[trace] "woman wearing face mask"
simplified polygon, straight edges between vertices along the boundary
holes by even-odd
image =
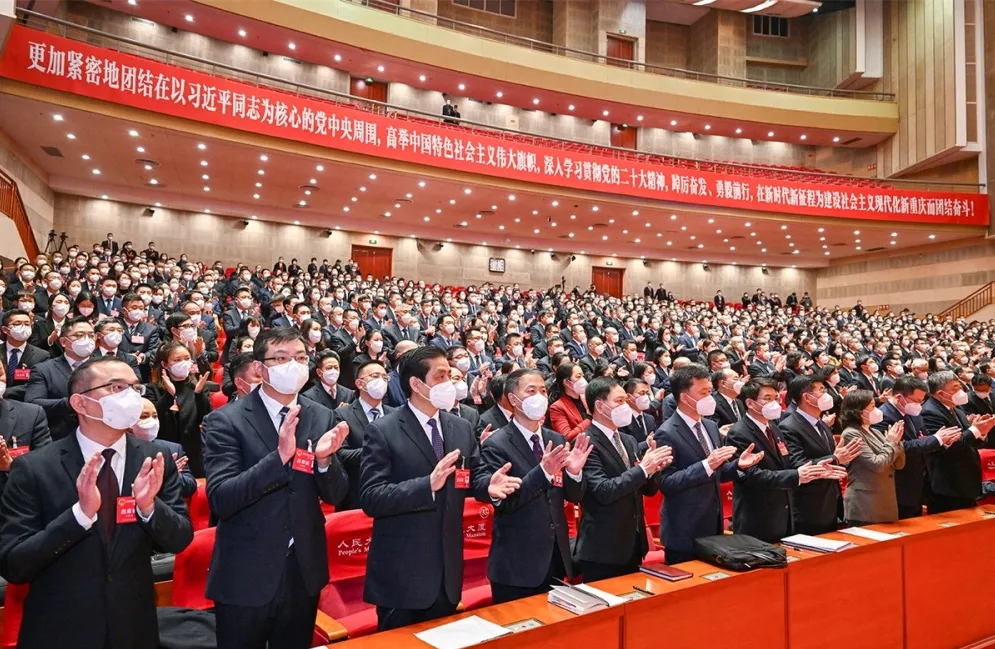
[[[651,358],[653,362],[653,367],[656,377],[656,382],[653,384],[655,389],[669,390],[670,386],[670,370],[672,361],[670,351],[663,347],[658,347]]]
[[[137,423],[129,429],[128,433],[139,439],[154,443],[162,448],[163,455],[170,454],[175,462],[180,475],[181,487],[181,496],[188,499],[197,490],[197,482],[188,465],[189,460],[180,444],[158,438],[159,424],[158,415],[153,403],[147,399],[143,397],[141,416]]]
[[[49,353],[54,357],[62,355],[63,349],[57,342],[62,330],[63,325],[70,319],[71,305],[69,298],[63,294],[56,294],[50,301],[46,317],[42,319],[36,319],[31,338],[29,343]]]
[[[96,308],[96,301],[90,293],[83,291],[76,298],[74,302],[73,311],[77,316],[86,318],[91,324],[95,324],[98,318],[99,314]]]
[[[325,342],[321,324],[316,320],[308,318],[301,323],[301,332],[305,339],[307,353],[309,357],[312,372],[316,357],[322,351],[328,348]]]
[[[388,356],[385,348],[383,336],[381,332],[376,330],[367,331],[360,341],[358,347],[359,352],[352,360],[353,376],[361,365],[369,361],[374,360],[382,364],[389,372],[391,368],[388,361]]]
[[[587,428],[590,422],[590,412],[586,403],[585,392],[587,385],[582,368],[577,364],[567,362],[560,365],[556,372],[553,386],[550,396],[549,417],[550,427],[556,432],[564,436],[568,441],[572,441],[580,432]]]
[[[206,373],[199,376],[191,372],[197,368],[186,346],[180,342],[170,341],[160,345],[152,366],[152,383],[147,386],[146,396],[155,404],[160,424],[159,438],[181,444],[187,453],[191,470],[198,479],[205,477],[200,429],[203,419],[211,410],[209,395],[204,388],[209,377]]]
[[[876,406],[873,394],[865,389],[850,390],[844,398],[840,418],[843,429],[842,442],[847,443],[859,438],[863,443],[859,454],[847,467],[848,484],[844,499],[844,517],[848,524],[854,526],[898,521],[899,516],[895,483],[895,472],[905,466],[905,451],[902,441],[904,430],[904,421],[899,421],[884,431],[873,428],[882,422],[883,415]]]

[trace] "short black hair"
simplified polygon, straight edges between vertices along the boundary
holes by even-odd
[[[488,391],[493,401],[498,402],[504,396],[507,377],[507,375],[497,375],[490,378],[488,384]]]
[[[606,399],[613,387],[619,385],[617,381],[611,377],[596,377],[591,380],[588,385],[585,392],[586,401],[589,408],[594,412],[594,402]]]
[[[515,392],[518,388],[518,386],[525,377],[531,375],[542,377],[541,373],[538,370],[525,368],[527,369],[522,369],[516,370],[506,376],[504,383],[504,392],[506,393]]]
[[[917,389],[927,393],[929,392],[927,383],[913,375],[903,375],[896,380],[892,388],[892,393],[897,396],[899,395],[906,397],[911,396]],[[988,381],[988,377],[981,376]]]
[[[94,367],[104,363],[113,362],[121,363],[130,369],[129,365],[116,356],[93,355],[75,368],[69,379],[68,386],[68,393],[70,396],[84,391],[90,388],[90,384]]]
[[[94,333],[99,334],[111,324],[116,324],[124,328],[124,326],[121,320],[116,318],[106,318],[99,321],[94,325]]]
[[[290,342],[295,340],[300,341],[306,349],[307,343],[300,331],[292,327],[274,327],[260,333],[255,340],[254,346],[252,354],[254,359],[261,362],[267,358],[270,344],[281,343]]]
[[[229,364],[229,372],[233,382],[235,378],[244,378],[245,373],[254,361],[253,354],[250,352],[246,352],[235,355],[231,360]]]
[[[762,377],[749,380],[743,387],[739,395],[739,399],[744,403],[748,400],[756,401],[762,388],[771,388],[777,391],[777,382],[769,378]]]
[[[60,333],[60,338],[65,336],[75,327],[80,324],[90,324],[88,317],[78,316],[64,323],[63,327]]]
[[[812,376],[804,375],[800,375],[791,380],[788,386],[788,401],[794,403],[799,403],[803,395],[812,392],[815,383],[825,383],[825,377],[821,374]]]
[[[30,318],[31,314],[25,310],[17,309],[12,309],[4,312],[2,322],[2,326],[9,326],[9,323],[12,317],[17,316],[25,316]]]
[[[858,389],[850,391],[844,396],[839,417],[841,426],[844,429],[851,427],[858,428],[863,428],[862,412],[866,407],[874,401],[874,394],[869,390]]]
[[[315,359],[315,372],[320,374],[323,361],[330,358],[339,362],[341,367],[341,358],[334,350],[327,349],[318,353]]]
[[[406,398],[410,398],[412,393],[409,380],[414,377],[424,381],[428,374],[431,361],[435,359],[446,359],[445,351],[433,345],[428,345],[413,349],[402,355],[398,369],[402,391]]]
[[[671,388],[675,401],[678,401],[683,393],[690,389],[694,381],[703,379],[708,380],[710,377],[708,370],[703,365],[696,363],[692,363],[674,370],[670,380]]]
[[[641,378],[631,378],[624,383],[623,388],[627,394],[633,394],[638,387],[642,385],[649,385]]]
[[[384,364],[376,360],[371,359],[360,364],[356,369],[354,373],[354,377],[358,377],[367,366],[376,365],[385,369],[386,370]]]

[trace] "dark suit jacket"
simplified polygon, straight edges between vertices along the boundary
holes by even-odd
[[[799,533],[822,533],[835,530],[840,513],[841,493],[838,482],[829,480],[816,480],[797,488],[794,503],[794,518],[796,529]],[[779,431],[787,443],[791,467],[796,468],[808,463],[834,457],[835,443],[826,438],[825,433],[830,432],[826,426],[822,425],[823,434],[819,434],[800,413],[797,412],[782,419],[778,424]]]
[[[121,315],[122,305],[121,298],[117,296],[110,299],[105,298],[102,294],[95,294],[94,301],[97,312],[104,315],[117,318]]]
[[[923,405],[922,417],[928,434],[935,434],[941,427],[956,426],[963,431],[961,439],[947,447],[929,455],[927,461],[931,490],[935,493],[943,496],[969,499],[981,496],[981,468],[978,450],[984,444],[983,440],[976,439],[970,431],[970,425],[962,409],[958,407],[951,411],[938,401],[931,397]]]
[[[338,385],[343,385],[351,390],[355,390],[355,378],[353,366],[353,361],[357,353],[356,344],[352,337],[343,329],[334,333],[331,337],[329,343],[330,348],[338,354],[340,358],[340,375],[338,381]]]
[[[361,398],[357,398],[349,404],[339,407],[335,412],[335,422],[344,421],[349,425],[349,436],[339,453],[340,459],[347,472],[349,481],[349,492],[338,509],[343,510],[360,508],[360,461],[366,433],[369,422],[361,402]],[[388,414],[394,409],[381,404],[381,416]]]
[[[5,370],[7,387],[4,393],[5,398],[19,401],[23,401],[30,378],[24,379],[15,378],[14,368],[8,367],[8,358],[6,344],[0,343],[0,360]],[[52,358],[49,353],[27,342],[18,360],[17,369],[27,369],[31,371],[38,365]]]
[[[512,465],[509,475],[523,479],[520,488],[504,500],[496,503],[492,542],[488,560],[488,579],[494,583],[533,589],[544,583],[549,573],[554,551],[558,549],[568,577],[573,575],[568,529],[564,511],[564,501],[580,503],[586,486],[582,475],[579,482],[564,474],[562,488],[554,487],[547,477],[522,433],[514,423],[510,423],[489,437],[481,452],[483,463],[488,473],[494,473],[508,462]],[[565,437],[542,427],[539,432],[543,449],[549,441],[555,447],[565,443]]]
[[[421,344],[423,337],[421,336],[420,329],[416,324],[403,329],[395,322],[391,322],[382,329],[382,335],[386,338],[388,347],[392,349],[403,340],[409,340]]]
[[[181,485],[180,493],[181,497],[185,499],[191,497],[198,487],[196,479],[188,465],[181,470],[179,474]],[[175,454],[177,460],[185,456],[185,453],[182,446],[178,443],[157,439],[152,442],[162,447],[164,458],[168,453],[171,458]]]
[[[991,414],[995,414],[995,409],[990,396],[984,399],[982,399],[972,391],[969,396],[969,401],[964,407],[965,414],[979,414],[984,415]]]
[[[731,428],[726,439],[726,443],[737,448],[741,454],[750,444],[755,444],[755,451],[764,451],[764,457],[757,465],[747,470],[733,486],[733,531],[738,534],[747,534],[768,542],[776,542],[793,532],[793,501],[794,491],[799,485],[798,471],[791,466],[790,457],[781,453],[781,445],[786,444],[775,422],[769,423],[775,442],[773,447],[765,433],[749,417],[745,417]]]
[[[904,421],[903,445],[906,455],[905,466],[895,472],[895,485],[898,504],[903,507],[921,508],[924,498],[923,488],[926,475],[927,456],[941,449],[941,444],[936,437],[926,432],[925,424],[921,416],[903,416],[889,401],[879,407],[883,415],[882,422],[874,428],[883,432],[899,421]]]
[[[732,480],[740,475],[735,457],[708,475],[703,463],[707,455],[693,432],[679,414],[675,413],[655,433],[656,446],[670,446],[673,451],[673,462],[661,472],[660,487],[665,499],[661,510],[661,539],[667,551],[667,561],[671,563],[674,557],[684,561],[692,554],[694,538],[721,534],[723,529],[720,483]],[[702,418],[702,425],[714,449],[722,445],[718,429],[712,421]]]
[[[159,331],[157,327],[147,322],[140,322],[130,330],[128,324],[122,318],[122,323],[125,328],[124,336],[118,349],[130,354],[145,354],[148,358],[158,348],[159,342]]]
[[[773,378],[778,374],[773,363],[769,361],[762,361],[756,360],[748,367],[748,372],[751,378]]]
[[[697,347],[697,343],[702,339],[698,338],[693,338],[684,331],[679,337],[676,344],[677,348],[683,346],[683,349],[677,354],[688,358],[693,362],[699,362],[700,357],[700,353]]]
[[[327,472],[309,474],[294,470],[282,462],[277,450],[278,434],[256,389],[250,395],[212,413],[203,421],[204,459],[207,478],[207,494],[211,510],[219,519],[206,592],[207,598],[226,604],[245,606],[261,606],[271,601],[280,585],[288,543],[292,537],[305,587],[309,595],[316,596],[328,580],[327,554],[323,515],[318,499],[336,506],[345,496],[348,489],[347,475],[337,457],[333,457]],[[306,399],[299,399],[300,411],[296,434],[298,448],[306,448],[309,439],[313,444],[334,425],[334,413]]]
[[[3,398],[0,402],[0,432],[9,449],[13,449],[15,440],[18,448],[26,447],[33,451],[52,443],[48,423],[43,409],[39,406]],[[10,472],[0,472],[0,498],[8,478]]]
[[[335,389],[335,396],[334,400],[321,383],[316,382],[312,387],[302,392],[301,395],[330,410],[334,410],[345,404],[350,404],[355,400],[357,392],[343,386],[336,384]]]
[[[471,429],[476,432],[479,425],[480,413],[473,407],[464,403],[458,403],[456,407],[453,411],[450,411],[451,414],[467,421],[471,425]]]
[[[222,315],[222,325],[226,335],[226,341],[221,356],[221,363],[227,365],[230,351],[230,347],[237,335],[242,320],[242,316],[237,308],[228,308]]]
[[[643,558],[649,549],[643,510],[643,496],[651,496],[657,493],[659,486],[659,474],[648,477],[637,464],[642,454],[638,452],[636,439],[622,432],[620,439],[629,458],[630,466],[626,467],[611,441],[592,424],[582,433],[590,438],[593,449],[584,468],[584,477],[587,483],[587,489],[584,495],[576,549],[578,560],[617,565],[629,565],[634,557]]]
[[[481,462],[479,446],[468,423],[443,411],[438,414],[445,454],[458,449],[467,469],[471,471],[470,490],[457,489],[452,475],[444,487],[433,495],[429,477],[438,462],[429,439],[409,406],[405,405],[368,426],[361,461],[361,499],[363,511],[374,519],[364,590],[364,601],[387,608],[427,609],[437,600],[441,589],[452,604],[460,602],[463,573],[463,512],[465,499],[470,496],[489,503],[488,489],[490,474]]]
[[[854,384],[857,388],[872,391],[876,400],[879,396],[882,389],[881,381],[875,377],[873,384],[863,372],[855,372],[854,377]]]
[[[506,426],[509,422],[496,404],[480,415],[478,421],[476,429],[474,431],[478,441],[482,432],[487,426],[491,427],[492,431],[496,431]]]
[[[712,395],[716,403],[715,413],[709,419],[715,423],[720,428],[725,425],[734,424],[738,421],[735,413],[732,407],[723,395],[715,391]],[[740,403],[741,412],[745,412],[745,407]]]
[[[70,366],[63,355],[41,363],[33,368],[24,396],[24,401],[40,406],[45,410],[53,440],[58,440],[68,436],[78,427],[78,418],[74,410],[70,407],[68,399],[68,380],[71,374]]]
[[[154,513],[148,523],[117,524],[109,549],[98,530],[99,523],[85,531],[76,520],[70,508],[78,501],[76,480],[85,462],[74,434],[16,459],[0,504],[0,573],[11,583],[30,583],[30,591],[25,601],[19,639],[20,647],[112,647],[116,649],[158,649],[159,643],[152,570],[149,558],[154,549],[177,554],[192,541],[193,529],[180,493],[180,484],[173,459],[166,457],[163,485],[155,501]],[[145,458],[154,457],[161,447],[127,436],[122,495],[131,495],[131,486]]]

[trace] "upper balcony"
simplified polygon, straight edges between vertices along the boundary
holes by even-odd
[[[809,85],[764,79],[798,77],[775,74],[771,67],[800,65],[798,59],[770,63],[760,50],[748,56],[747,15],[735,12],[713,12],[685,30],[684,55],[674,67],[659,63],[666,53],[654,53],[659,36],[650,39],[644,32],[656,23],[642,18],[640,29],[615,28],[630,37],[641,31],[632,62],[608,54],[602,37],[575,45],[565,36],[567,46],[482,27],[443,15],[453,0],[414,1],[415,8],[395,5],[386,0],[366,0],[376,6],[346,0],[175,0],[174,2],[139,2],[130,6],[125,0],[112,0],[111,6],[117,10],[178,28],[315,63],[327,63],[332,49],[336,55],[336,67],[365,78],[400,82],[416,88],[432,88],[454,96],[599,120],[606,110],[614,116],[631,113],[645,116],[641,126],[667,128],[673,123],[708,122],[714,135],[766,137],[770,125],[777,125],[777,141],[805,142],[812,145],[871,147],[898,132],[899,111],[892,94],[842,88],[842,71],[855,66],[842,64],[836,74],[818,75],[823,84]],[[537,0],[532,5],[549,5],[553,13],[576,4]],[[817,56],[853,61],[852,47],[836,56],[821,53]],[[553,28],[565,21],[567,25],[574,18],[555,16]],[[375,8],[386,1],[390,12]],[[824,65],[812,56],[812,68]]]

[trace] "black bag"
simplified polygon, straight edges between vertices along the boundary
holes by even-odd
[[[719,535],[699,538],[694,540],[694,554],[700,560],[719,567],[735,571],[746,571],[758,568],[783,568],[787,566],[786,550],[747,535],[739,534]]]

